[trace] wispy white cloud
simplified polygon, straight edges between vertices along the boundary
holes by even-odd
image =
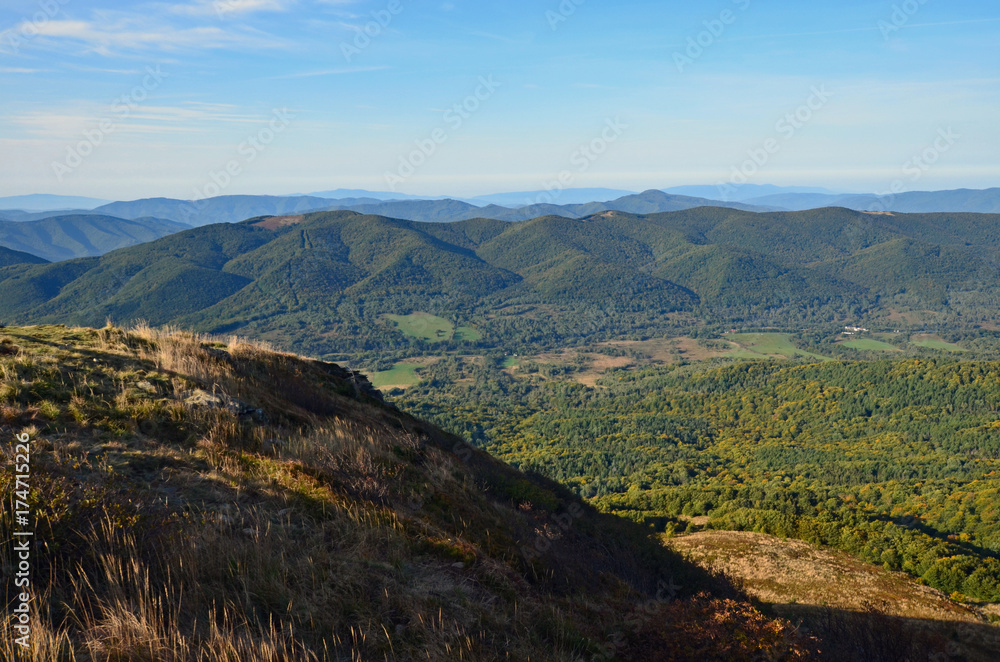
[[[16,114],[7,118],[10,123],[21,128],[28,135],[40,138],[67,140],[77,137],[81,132],[92,128],[105,119],[115,121],[115,133],[148,135],[179,133],[192,133],[217,130],[220,124],[227,125],[258,124],[261,119],[259,115],[235,112],[232,106],[221,104],[187,103],[177,106],[132,106],[126,114],[122,105],[101,107],[93,104],[83,104],[59,110],[48,110]]]
[[[376,71],[390,69],[390,66],[369,66],[365,67],[348,67],[296,73],[273,77],[273,79],[283,79],[302,78],[337,75],[343,75]]]
[[[51,71],[50,69],[36,69],[28,68],[6,67],[0,67],[0,74],[30,74],[41,73]]]
[[[129,69],[86,65],[71,61],[64,64],[70,71],[79,71],[97,73],[134,76],[139,75],[143,75],[147,72],[139,68],[127,68]]]
[[[289,10],[295,4],[294,0],[200,0],[194,3],[178,4],[171,5],[170,9],[171,13],[190,16],[217,16],[223,18],[250,14],[258,12],[280,12]]]
[[[142,51],[155,50],[170,52],[227,48],[240,46],[257,48],[276,47],[282,45],[278,40],[247,28],[226,28],[218,26],[201,26],[182,28],[158,22],[153,18],[119,14],[113,16],[103,16],[98,20],[53,20],[34,25],[22,24],[6,32],[34,31],[32,40],[46,45],[71,44],[82,46],[84,52],[108,56],[116,55],[123,51]]]
[[[315,0],[316,4],[326,7],[325,13],[349,20],[363,18],[365,15],[356,10],[356,6],[362,4],[365,0]]]
[[[235,123],[243,124],[260,122],[260,115],[233,112],[235,107],[225,105],[211,104],[186,104],[182,106],[142,106],[130,116],[136,120],[144,121],[181,122],[212,122]]]

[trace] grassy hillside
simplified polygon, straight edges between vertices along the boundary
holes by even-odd
[[[935,649],[947,651],[947,656],[974,662],[993,662],[1000,647],[1000,627],[986,624],[990,613],[977,606],[956,602],[940,591],[915,583],[904,574],[861,562],[847,554],[797,541],[758,533],[708,530],[669,538],[667,544],[707,567],[739,579],[750,593],[769,604],[783,616],[806,627],[824,632],[824,656],[829,659],[860,660],[904,660],[933,659]]]
[[[994,216],[963,214],[885,216],[832,208],[798,213],[751,213],[733,209],[700,208],[645,216],[610,211],[580,219],[547,216],[513,224],[481,218],[457,223],[417,223],[344,211],[253,219],[244,223],[201,227],[102,256],[99,260],[7,268],[0,273],[0,288],[20,291],[11,301],[0,301],[0,315],[23,322],[70,322],[97,326],[109,318],[122,323],[145,319],[155,324],[176,323],[209,332],[240,332],[327,357],[459,351],[470,346],[515,351],[688,333],[706,326],[709,334],[734,327],[746,330],[825,330],[827,337],[850,323],[890,330],[981,332],[997,326],[1000,303],[1000,226]],[[422,312],[481,334],[457,334],[445,340],[420,338],[390,320]]]
[[[278,661],[324,660],[708,660],[807,659],[815,644],[784,621],[764,615],[724,580],[700,570],[654,540],[647,529],[597,512],[554,483],[516,471],[444,432],[385,405],[362,377],[329,364],[278,353],[233,339],[227,342],[148,330],[35,327],[0,330],[0,427],[5,435],[26,433],[31,438],[30,507],[34,520],[32,650],[23,660]],[[13,513],[6,508],[0,516],[0,568],[11,577]],[[14,635],[4,619],[0,657],[16,659]],[[15,490],[13,473],[0,474],[4,495]],[[14,462],[14,444],[3,444],[4,461]],[[5,604],[11,605],[16,589],[5,581]]]
[[[0,246],[37,255],[49,261],[58,261],[76,258],[102,255],[116,249],[152,241],[161,237],[187,229],[187,225],[157,218],[143,218],[132,220],[94,214],[90,215],[65,215],[24,222],[0,221]]]

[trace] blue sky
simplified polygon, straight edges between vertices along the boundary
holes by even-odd
[[[809,3],[780,0],[716,0],[705,2],[566,0],[448,0],[190,0],[186,3],[17,0],[0,4],[0,196],[39,192],[112,198],[251,193],[285,194],[345,187],[422,194],[468,195],[551,186],[598,186],[638,190],[686,184],[763,183],[821,186],[856,192],[1000,186],[1000,5],[984,0]]]

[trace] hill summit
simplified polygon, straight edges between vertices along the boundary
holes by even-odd
[[[696,567],[651,539],[649,529],[597,512],[556,483],[517,471],[434,427],[385,405],[362,376],[334,365],[277,352],[257,344],[141,328],[78,329],[49,326],[0,329],[0,428],[5,439],[30,438],[31,585],[30,621],[32,660],[267,660],[696,660],[806,659],[814,643],[784,621],[764,614],[728,582]],[[19,651],[9,622],[5,622],[0,657],[14,660]],[[7,542],[19,523],[6,508],[0,520],[0,537]],[[14,556],[8,543],[0,559],[5,577],[14,576]],[[15,492],[15,476],[2,473],[4,495]],[[19,599],[12,582],[5,582],[7,604]],[[14,442],[3,445],[6,462],[14,462]]]

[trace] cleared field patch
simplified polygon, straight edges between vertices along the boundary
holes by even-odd
[[[911,325],[918,325],[932,323],[943,317],[942,313],[927,310],[921,311],[900,311],[892,309],[886,320],[893,322],[900,322]]]
[[[376,372],[369,376],[370,380],[375,387],[381,390],[395,388],[405,389],[419,384],[421,380],[415,371],[422,365],[409,363],[398,363],[391,369],[386,371]]]
[[[640,356],[632,360],[638,365],[661,364],[670,364],[681,360],[694,361],[700,361],[729,355],[730,348],[736,348],[732,343],[725,343],[728,347],[711,348],[703,346],[697,339],[686,337],[677,337],[657,338],[641,341],[611,341],[599,344],[598,347],[612,347],[631,351]]]
[[[856,339],[847,341],[840,343],[844,346],[854,349],[866,351],[874,351],[897,352],[902,351],[890,344],[880,341],[872,339]]]
[[[304,215],[292,215],[290,216],[279,216],[271,217],[254,224],[255,226],[271,230],[275,230],[304,222]]]
[[[591,360],[589,368],[576,376],[576,381],[590,387],[595,387],[598,381],[603,375],[605,371],[614,368],[624,368],[634,366],[634,360],[629,357],[612,357],[596,354],[587,355]]]
[[[428,313],[417,312],[409,315],[386,315],[385,317],[394,323],[397,329],[406,336],[430,342],[440,342],[452,340],[474,342],[482,339],[482,334],[472,326],[461,326],[457,328],[448,320]]]
[[[780,333],[750,333],[730,335],[727,339],[737,344],[742,351],[738,350],[728,355],[737,358],[753,358],[762,356],[769,357],[781,356],[788,359],[803,357],[818,360],[831,360],[826,357],[799,349],[791,342],[788,334]]]
[[[434,342],[451,340],[455,334],[455,329],[453,324],[447,320],[427,313],[418,312],[408,315],[387,315],[386,317],[394,323],[401,333],[409,337]]]
[[[482,339],[482,335],[476,328],[469,326],[460,326],[455,329],[453,339],[459,341],[475,342]]]
[[[916,335],[911,338],[911,344],[924,348],[952,352],[964,352],[968,351],[956,344],[947,342],[938,336],[930,334],[924,334],[920,335]]]

